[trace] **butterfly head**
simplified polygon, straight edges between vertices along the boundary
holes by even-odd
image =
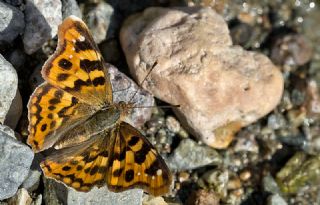
[[[133,108],[133,103],[127,103],[123,101],[121,101],[116,105],[117,107],[120,111],[121,114],[122,112],[122,115],[126,115],[130,114]]]

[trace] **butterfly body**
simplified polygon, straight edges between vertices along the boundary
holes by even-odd
[[[154,195],[160,195],[168,192],[172,180],[170,172],[164,161],[151,144],[137,129],[124,121],[134,105],[125,102],[113,103],[112,89],[107,67],[85,24],[79,19],[73,16],[67,18],[59,27],[57,51],[47,60],[42,69],[42,75],[46,82],[38,87],[32,95],[28,103],[29,131],[28,143],[36,153],[54,146],[56,150],[41,163],[41,167],[45,175],[63,183],[79,191],[88,191],[95,186],[99,187],[107,184],[110,190],[117,192],[137,187],[142,189]]]

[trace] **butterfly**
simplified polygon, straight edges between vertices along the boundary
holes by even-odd
[[[45,82],[35,89],[28,102],[29,134],[27,142],[36,153],[52,147],[56,148],[40,165],[46,177],[53,178],[78,191],[87,192],[95,186],[101,187],[107,184],[109,190],[118,192],[133,188],[140,188],[153,195],[163,195],[169,191],[172,180],[170,171],[162,158],[149,141],[135,128],[123,120],[129,114],[133,104],[123,102],[113,103],[112,88],[108,71],[108,67],[105,63],[93,38],[84,22],[75,16],[70,16],[65,19],[59,27],[58,34],[58,45],[54,54],[45,62],[41,72]]]

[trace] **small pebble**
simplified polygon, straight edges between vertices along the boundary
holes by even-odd
[[[241,172],[239,176],[242,181],[246,181],[250,179],[251,175],[251,172],[249,170],[245,170]]]

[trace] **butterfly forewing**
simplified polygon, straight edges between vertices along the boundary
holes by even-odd
[[[45,80],[46,80],[51,84],[62,89],[76,97],[80,100],[94,106],[100,106],[103,104],[112,102],[112,94],[111,85],[103,59],[86,25],[79,19],[75,17],[67,17],[59,27],[58,36],[58,46],[56,51],[45,64],[42,70],[42,74]]]
[[[122,121],[118,128],[117,134],[112,137],[109,150],[110,150],[107,179],[108,188],[116,192],[122,191],[131,188],[141,188],[154,195],[161,195],[168,192],[171,184],[171,177],[170,172],[164,161],[151,144],[140,132],[129,124]]]

